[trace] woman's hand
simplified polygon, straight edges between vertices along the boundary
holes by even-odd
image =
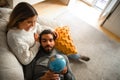
[[[39,43],[39,35],[36,33],[34,33],[34,37],[35,41],[38,41]]]
[[[50,71],[47,71],[44,76],[39,79],[42,80],[59,80],[59,74],[56,74]]]

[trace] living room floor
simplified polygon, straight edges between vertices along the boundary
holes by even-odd
[[[72,35],[71,35],[73,39],[78,50],[78,53],[83,54],[89,56],[91,60],[88,62],[81,62],[71,61],[71,67],[76,77],[76,80],[80,80],[78,79],[85,80],[120,80],[120,68],[119,70],[120,64],[119,62],[120,58],[120,44],[116,41],[112,39],[109,38],[114,36],[110,35],[109,37],[104,34],[106,33],[101,33],[100,31],[106,32],[100,29],[102,27],[97,26],[97,22],[96,22],[99,17],[97,15],[101,14],[95,9],[85,4],[80,1],[77,1],[76,4],[73,5],[69,7],[65,5],[57,0],[46,0],[48,1],[37,3],[39,4],[34,5],[40,16],[44,16],[48,18],[52,18],[58,21],[64,22],[71,25],[70,27]],[[89,8],[90,8],[90,10],[86,10]],[[68,13],[71,12],[71,14]],[[93,22],[88,22],[91,21]],[[99,14],[96,14],[97,13]],[[72,14],[74,15],[71,15]]]
[[[48,0],[47,2],[47,0],[44,2],[42,2],[38,4],[35,4],[34,6],[40,15],[43,15],[51,17],[55,17],[56,15],[54,14],[59,14],[65,10],[66,10],[66,8],[74,15],[75,15],[84,21],[97,28],[96,26],[97,24],[97,22],[96,22],[99,17],[100,13],[100,11],[92,7],[91,7],[84,3],[79,0],[77,0],[74,2],[76,3],[71,6],[67,6],[65,5],[61,2],[57,0]]]
[[[79,0],[77,0],[74,2],[76,3],[71,6],[68,6],[57,0],[46,0],[37,4],[33,5],[36,10],[37,10],[39,15],[42,16],[53,18],[54,18],[60,14],[67,10],[72,14],[76,16],[87,23],[91,25],[98,30],[103,32],[110,37],[114,39],[115,39],[115,40],[120,42],[120,39],[116,36],[102,27],[99,26],[99,21],[98,23],[99,16],[101,12],[101,11],[95,8],[91,7],[88,5]]]

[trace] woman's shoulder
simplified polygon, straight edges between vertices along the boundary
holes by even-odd
[[[12,40],[17,40],[21,38],[21,36],[24,36],[24,31],[16,29],[17,30],[13,29],[10,29],[7,33],[7,39]]]
[[[17,33],[16,30],[12,29],[11,29],[7,32],[7,36],[11,36]]]
[[[20,35],[21,32],[24,32],[18,29],[11,29],[7,32],[7,36],[10,36],[15,35],[13,36],[17,35],[15,36]]]

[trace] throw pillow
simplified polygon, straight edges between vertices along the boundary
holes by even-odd
[[[77,51],[74,44],[72,39],[70,35],[70,32],[69,27],[65,26],[61,27],[56,27],[55,30],[58,34],[58,37],[55,42],[56,42],[56,44],[55,48],[56,48],[62,52],[67,55],[72,54],[76,54],[77,52]]]

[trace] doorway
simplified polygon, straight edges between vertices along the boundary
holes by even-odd
[[[70,0],[69,5],[69,6],[71,13],[72,13],[86,22],[91,25],[95,27],[95,28],[99,28],[99,27],[101,23],[102,22],[104,21],[103,16],[105,19],[106,14],[105,16],[106,12],[108,15],[109,12],[111,8],[112,10],[113,5],[112,7],[111,4],[115,5],[113,3],[118,0]],[[101,21],[99,21],[100,19]],[[109,8],[109,11],[108,10]]]
[[[103,10],[109,2],[111,0],[81,0],[84,2],[93,7],[95,7],[101,10]]]

